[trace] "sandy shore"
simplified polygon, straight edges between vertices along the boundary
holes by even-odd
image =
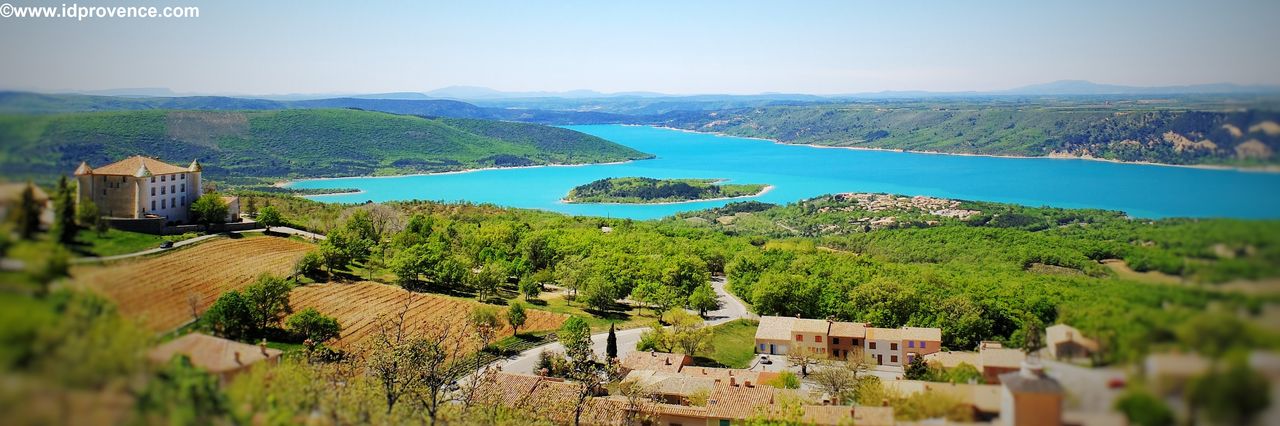
[[[576,202],[565,199],[558,200],[561,204],[585,204],[608,205],[626,205],[630,206],[649,205],[670,205],[729,200],[753,198],[761,196],[773,190],[776,187],[773,185],[767,185],[756,194],[733,197],[721,197],[706,199],[647,203],[645,202],[633,203],[611,202],[598,203],[594,202]]]
[[[1273,165],[1253,167],[1247,167],[1203,164],[1194,164],[1188,165],[1160,163],[1144,161],[1126,161],[1111,159],[1070,155],[1059,155],[1031,156],[946,152],[936,151],[867,147],[838,146],[811,144],[787,143],[772,139],[764,138],[732,135],[721,132],[708,132],[662,126],[648,126],[683,132],[766,141],[782,145],[801,146],[824,149],[841,149],[937,155],[1021,159],[1085,160],[1121,164],[1143,165],[1213,170],[1223,170],[1243,172],[1268,173],[1280,173],[1280,165]]]

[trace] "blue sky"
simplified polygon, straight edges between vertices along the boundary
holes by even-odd
[[[553,2],[549,1],[345,2],[157,1],[83,2],[79,4],[200,5],[199,19],[0,19],[0,88],[36,90],[85,90],[130,87],[164,87],[180,92],[269,94],[422,91],[453,85],[474,85],[514,91],[592,89],[606,92],[727,93],[794,92],[829,94],[890,90],[993,90],[1064,79],[1147,86],[1205,83],[1280,84],[1280,1],[861,1],[805,2],[721,1]],[[2,0],[16,5],[60,5],[64,0]]]

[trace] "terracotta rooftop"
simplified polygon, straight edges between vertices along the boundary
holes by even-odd
[[[141,176],[192,172],[191,168],[175,166],[152,158],[141,156],[133,156],[111,164],[95,168],[90,167],[87,163],[82,163],[76,171],[77,175],[83,174],[104,175]]]
[[[220,373],[236,371],[258,362],[279,357],[282,351],[234,341],[198,333],[191,333],[160,345],[150,351],[147,356],[152,360],[159,363],[167,362],[177,355],[186,355],[194,365],[212,373]]]
[[[895,424],[893,407],[865,406],[821,405],[806,405],[802,407],[804,412],[803,423],[813,425],[846,425],[853,424],[861,426],[878,426]]]
[[[693,377],[702,377],[716,379],[723,383],[729,383],[731,380],[739,384],[743,384],[748,381],[755,385],[760,384],[775,378],[780,374],[777,372],[755,371],[740,369],[717,368],[711,367],[699,367],[689,366],[681,369],[680,374]]]
[[[634,370],[627,374],[623,381],[631,381],[640,385],[649,392],[659,395],[674,395],[686,397],[694,394],[701,390],[710,391],[715,385],[717,381],[715,378],[690,376],[678,373],[647,370]]]
[[[644,352],[634,351],[625,356],[621,362],[622,367],[629,370],[648,370],[664,372],[678,372],[684,366],[692,363],[692,358],[683,354],[677,354],[654,352]]]
[[[774,405],[782,397],[790,397],[802,402],[801,394],[795,391],[757,385],[747,386],[741,383],[733,384],[721,382],[712,389],[707,402],[708,413],[712,418],[735,419],[747,419],[759,414],[762,410],[766,413],[774,411]]]
[[[826,320],[808,319],[796,319],[792,326],[792,331],[798,333],[817,334],[826,335],[830,328],[831,322]]]
[[[763,316],[760,319],[755,338],[763,340],[783,340],[790,341],[791,337],[792,326],[797,319],[793,317]]]
[[[843,322],[833,322],[830,327],[829,335],[833,337],[861,338],[865,338],[866,334],[867,324],[863,323]]]

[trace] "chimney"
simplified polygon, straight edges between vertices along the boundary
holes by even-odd
[[[234,351],[234,362],[238,365],[243,365],[243,363],[241,360],[241,356],[240,352],[236,351],[235,353]]]
[[[736,378],[731,376],[729,381],[729,385],[735,387],[737,386],[737,383]]]
[[[267,342],[265,338],[260,341],[258,345],[261,353],[264,357],[269,357],[267,349]]]
[[[651,349],[650,353],[651,357],[656,357],[656,351],[652,349]]]
[[[669,366],[671,365],[671,361],[670,358],[664,358],[664,363],[665,365]]]
[[[541,368],[538,372],[538,376],[543,377],[547,376],[549,373],[548,369],[546,368]]]
[[[754,387],[753,386],[750,380],[745,380],[744,382],[744,386],[750,388]]]

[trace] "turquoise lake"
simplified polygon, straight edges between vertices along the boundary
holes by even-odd
[[[738,183],[771,184],[775,189],[751,200],[773,203],[786,203],[825,194],[844,192],[877,192],[1014,203],[1025,205],[1120,210],[1138,218],[1203,217],[1280,218],[1280,173],[1249,172],[1057,159],[1026,159],[944,155],[824,148],[779,144],[767,141],[637,126],[590,125],[565,127],[607,139],[658,156],[654,159],[618,164],[540,167],[476,171],[448,174],[306,180],[289,184],[296,188],[358,188],[364,192],[310,197],[319,201],[348,203],[418,199],[444,201],[466,201],[554,211],[568,214],[643,219],[720,206],[732,201],[717,201],[656,205],[563,204],[559,201],[572,187],[607,177],[640,176],[658,178],[723,178]]]

